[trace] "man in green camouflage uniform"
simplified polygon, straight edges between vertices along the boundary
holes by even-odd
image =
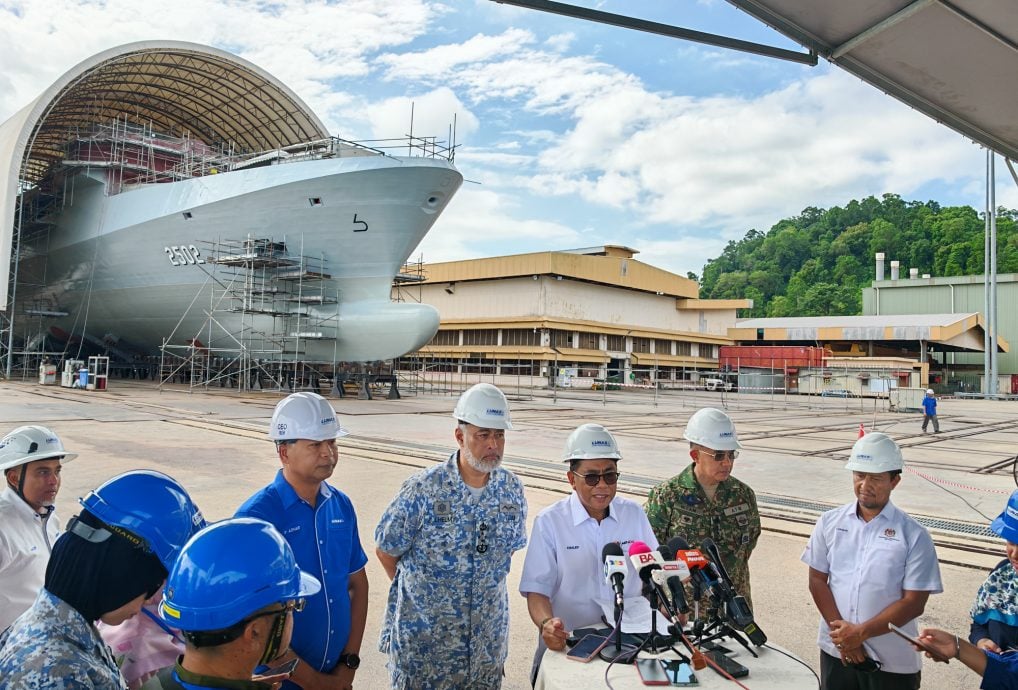
[[[713,408],[705,408],[696,412],[690,419],[683,435],[690,443],[691,464],[678,475],[659,485],[650,492],[645,509],[656,537],[663,544],[676,535],[684,537],[692,548],[698,548],[704,539],[710,537],[717,545],[725,567],[732,578],[737,594],[743,594],[752,607],[748,562],[761,531],[759,514],[755,494],[749,486],[730,476],[740,445],[736,436],[733,421],[723,412]],[[700,603],[701,616],[707,609],[705,596]]]

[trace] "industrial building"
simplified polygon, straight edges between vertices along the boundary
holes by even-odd
[[[556,377],[558,385],[590,387],[607,378],[608,385],[694,385],[707,375],[716,376],[718,347],[733,343],[728,331],[736,322],[736,309],[752,307],[751,300],[700,300],[697,282],[634,259],[637,250],[622,246],[604,246],[428,264],[424,266],[420,282],[400,292],[439,309],[441,329],[429,344],[399,361],[400,368],[430,376],[449,374],[480,374],[498,378],[525,378],[539,385]]]

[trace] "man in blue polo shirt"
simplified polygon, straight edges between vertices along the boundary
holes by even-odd
[[[932,421],[934,429],[934,433],[940,433],[939,422],[937,416],[937,401],[933,389],[928,389],[922,402],[922,406],[924,410],[924,416],[922,426],[922,431],[926,434],[929,422]]]
[[[360,663],[359,652],[365,625],[368,600],[368,581],[364,568],[368,560],[359,540],[356,516],[350,498],[325,482],[333,473],[338,459],[336,439],[346,435],[328,401],[314,393],[301,392],[290,395],[275,407],[269,435],[274,440],[282,467],[273,482],[246,501],[235,515],[260,518],[273,524],[291,545],[300,568],[316,577],[322,584],[321,592],[307,599],[304,610],[295,614],[290,653],[283,660],[298,656],[302,661],[284,687],[308,690],[352,688],[354,675]]]

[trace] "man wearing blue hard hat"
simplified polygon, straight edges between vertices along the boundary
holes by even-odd
[[[163,670],[143,686],[143,690],[197,690],[220,688],[268,689],[292,672],[292,664],[280,670],[268,669],[265,675],[252,677],[257,666],[276,663],[289,647],[293,626],[293,613],[303,609],[305,598],[320,592],[321,584],[317,579],[299,569],[292,550],[281,534],[269,523],[254,518],[233,518],[214,524],[200,532],[186,544],[167,581],[160,613],[167,623],[181,630],[186,642],[185,653],[173,668]]]
[[[352,687],[354,675],[360,663],[359,653],[367,614],[368,580],[364,569],[368,560],[359,540],[356,515],[349,497],[326,482],[334,472],[338,459],[336,439],[349,434],[340,426],[335,412],[326,399],[314,393],[300,392],[288,396],[275,407],[270,428],[270,438],[274,440],[281,467],[273,482],[248,499],[237,511],[237,517],[255,517],[271,523],[285,536],[301,569],[310,573],[321,582],[321,591],[308,599],[306,608],[294,617],[291,651],[287,657],[302,660],[283,687],[310,690],[320,687],[341,690]]]
[[[8,688],[93,688],[124,690],[127,686],[115,658],[104,643],[95,624],[118,625],[138,614],[144,602],[159,589],[186,541],[204,521],[185,490],[175,480],[157,472],[137,470],[114,477],[81,500],[83,508],[57,540],[47,566],[44,585],[33,605],[0,635],[0,677]]]

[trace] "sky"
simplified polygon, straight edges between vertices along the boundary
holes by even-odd
[[[640,260],[681,274],[700,273],[704,264],[751,229],[765,230],[810,206],[824,208],[890,192],[909,199],[983,208],[985,153],[977,145],[825,62],[811,67],[480,0],[342,0],[336,1],[152,0],[148,1],[0,0],[0,122],[4,121],[82,59],[115,46],[141,40],[183,40],[215,46],[253,62],[292,87],[335,135],[352,140],[398,137],[412,131],[445,138],[456,119],[456,164],[467,180],[414,255],[430,262],[611,244],[637,248]],[[569,0],[575,4],[796,50],[802,48],[721,0]],[[1018,191],[999,162],[997,204],[1018,208]]]

